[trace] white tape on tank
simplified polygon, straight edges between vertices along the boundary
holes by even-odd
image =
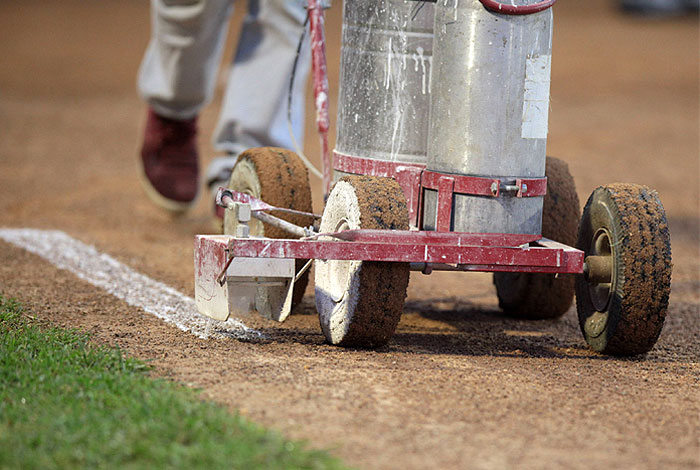
[[[255,339],[264,336],[258,331],[250,328],[238,320],[230,319],[225,322],[215,322],[211,325],[208,319],[197,312],[194,300],[166,285],[137,272],[106,254],[100,253],[93,247],[72,238],[63,232],[31,229],[0,229],[0,238],[41,257],[57,267],[68,271],[91,284],[101,288],[132,306],[140,308],[146,312],[182,330],[201,338],[214,337],[230,337],[238,339]]]
[[[524,86],[524,95],[521,137],[528,139],[543,139],[547,138],[550,89],[551,61],[551,55],[542,55],[527,59],[526,66],[526,72]]]

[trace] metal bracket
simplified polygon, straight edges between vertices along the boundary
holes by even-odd
[[[421,182],[422,188],[433,190],[440,191],[440,182],[444,177],[451,177],[454,181],[453,193],[459,194],[492,197],[500,197],[502,193],[506,193],[511,194],[516,197],[540,197],[546,194],[547,177],[535,178],[512,178],[508,182],[498,178],[481,177],[475,176],[449,174],[426,170],[422,173]]]
[[[287,232],[299,238],[307,237],[315,233],[313,226],[307,227],[301,227],[287,221],[264,212],[266,210],[272,210],[310,216],[317,218],[321,217],[310,213],[288,209],[280,208],[272,206],[252,196],[246,194],[220,187],[217,193],[216,200],[217,205],[234,211],[236,220],[245,227],[239,234],[240,225],[236,225],[236,236],[239,238],[246,238],[250,235],[246,224],[250,221],[251,216],[267,224],[271,225]]]

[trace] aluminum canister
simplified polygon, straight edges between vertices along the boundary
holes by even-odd
[[[479,0],[438,0],[435,10],[431,105],[427,169],[453,174],[498,178],[505,182],[513,182],[517,178],[543,177],[545,170],[552,40],[552,8],[534,14],[511,16],[488,11]],[[518,198],[502,193],[499,197],[475,196],[455,194],[452,213],[452,230],[464,232],[541,234],[543,197]],[[423,226],[429,230],[436,226],[437,191],[425,190]],[[517,6],[532,4],[537,0],[514,0]]]
[[[428,121],[433,38],[434,6],[429,2],[402,0],[346,0],[344,4],[337,130],[336,151],[343,154],[371,159],[426,164]]]

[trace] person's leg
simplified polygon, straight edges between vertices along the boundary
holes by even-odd
[[[225,184],[238,154],[248,148],[262,146],[293,147],[287,124],[287,106],[289,81],[306,17],[305,0],[249,0],[249,13],[245,21],[232,67],[214,140],[216,149],[230,156],[214,159],[207,172],[207,179],[210,187]],[[292,95],[292,128],[297,142],[303,142],[305,88],[310,64],[309,44],[306,36],[298,61]]]
[[[226,36],[228,22],[232,8],[230,0],[151,0],[152,30],[151,39],[139,71],[138,85],[141,96],[157,114],[168,118],[185,120],[196,116],[202,107],[212,99],[218,66],[220,62]]]
[[[152,36],[139,72],[138,85],[141,96],[148,103],[149,109],[141,154],[142,166],[142,183],[147,193],[156,204],[170,211],[179,212],[186,210],[194,203],[199,191],[199,166],[196,142],[196,117],[200,110],[211,98],[213,94],[217,70],[222,53],[231,6],[230,0],[151,0]]]

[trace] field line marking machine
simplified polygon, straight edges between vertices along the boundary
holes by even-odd
[[[669,229],[663,207],[655,190],[637,184],[617,183],[600,186],[592,193],[581,213],[573,178],[565,162],[546,155],[552,52],[553,0],[439,0],[435,2],[403,0],[344,0],[336,146],[331,155],[328,142],[329,114],[323,8],[320,0],[308,0],[307,8],[317,126],[321,142],[321,160],[325,207],[322,215],[313,214],[307,160],[289,149],[254,148],[240,154],[227,187],[218,189],[217,204],[225,208],[223,235],[195,236],[195,298],[199,313],[220,321],[254,311],[271,320],[284,321],[302,297],[308,282],[310,265],[315,265],[315,302],[323,335],[329,343],[341,346],[378,347],[390,341],[402,313],[411,270],[429,274],[435,270],[492,272],[501,309],[518,318],[557,318],[569,309],[575,297],[582,336],[591,348],[604,354],[635,355],[651,350],[661,332],[668,304],[672,267]]]

